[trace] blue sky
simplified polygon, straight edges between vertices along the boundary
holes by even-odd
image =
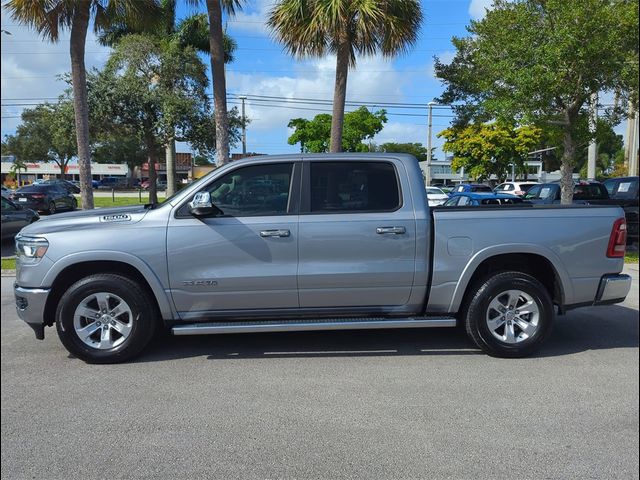
[[[287,145],[289,119],[299,117],[310,118],[331,108],[330,104],[302,103],[311,99],[332,101],[335,67],[335,57],[296,60],[289,56],[272,38],[263,21],[274,0],[254,0],[246,3],[245,8],[235,16],[226,19],[227,31],[238,43],[235,61],[227,67],[227,84],[230,107],[239,105],[238,95],[247,95],[246,112],[251,122],[247,131],[247,151],[264,153],[298,152],[299,147]],[[412,104],[414,108],[387,107],[389,121],[374,140],[377,144],[391,141],[427,143],[427,103],[442,93],[442,86],[433,74],[433,55],[447,61],[453,57],[452,35],[465,35],[465,27],[472,18],[480,18],[491,0],[422,0],[424,20],[418,43],[407,55],[391,60],[374,57],[359,58],[355,69],[349,72],[347,101],[362,103],[372,109],[380,109],[379,103],[395,103]],[[2,102],[2,135],[13,133],[19,121],[20,111],[28,105],[54,99],[65,87],[55,76],[69,71],[68,35],[64,35],[57,45],[42,42],[34,31],[16,24],[2,8],[2,29],[10,31],[11,35],[2,34],[1,68]],[[101,67],[109,56],[109,50],[98,45],[91,33],[87,41],[86,56],[87,67]],[[435,134],[448,126],[451,116],[449,109],[435,109],[433,118],[434,146],[442,144]],[[179,18],[204,9],[183,5],[179,9]],[[179,145],[179,151],[189,151],[188,145]],[[232,152],[240,152],[240,144],[232,148]]]

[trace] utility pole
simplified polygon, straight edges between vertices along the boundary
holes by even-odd
[[[590,108],[589,129],[591,137],[588,149],[587,179],[587,180],[592,181],[596,180],[597,145],[595,135],[596,135],[597,121],[597,116],[598,94],[596,93],[591,95]]]
[[[431,172],[432,150],[432,110],[434,105],[437,105],[437,102],[432,101],[428,103],[428,125],[427,148],[427,164],[426,169],[425,180],[426,186],[430,186],[431,182]]]
[[[634,109],[632,104],[630,103],[628,112],[626,137],[625,154],[626,165],[629,176],[636,176],[638,168],[639,128],[639,117],[638,112]]]
[[[243,157],[246,156],[246,128],[245,105],[245,101],[247,98],[245,95],[237,97],[242,101],[241,107],[242,123],[242,151]]]

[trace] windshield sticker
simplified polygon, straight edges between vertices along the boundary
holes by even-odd
[[[620,183],[618,188],[618,192],[628,192],[630,188],[631,184],[631,182],[623,182],[625,183]]]
[[[542,188],[540,194],[540,198],[545,199],[549,197],[551,192],[551,188],[549,187],[544,187],[546,188]]]

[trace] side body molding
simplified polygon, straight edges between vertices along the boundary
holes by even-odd
[[[558,255],[550,249],[540,245],[530,244],[522,244],[511,243],[487,247],[479,251],[473,255],[463,270],[454,292],[449,309],[450,312],[457,312],[460,307],[466,290],[473,275],[482,262],[492,257],[505,254],[534,254],[546,258],[551,264],[560,282],[563,295],[563,301],[566,305],[572,303],[574,296],[572,284],[570,277]]]

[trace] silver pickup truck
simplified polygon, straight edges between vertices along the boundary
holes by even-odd
[[[429,208],[419,165],[413,156],[396,154],[330,154],[257,157],[228,164],[182,190],[161,204],[68,213],[48,217],[22,230],[16,241],[18,254],[15,293],[18,315],[34,329],[37,338],[44,339],[44,327],[55,325],[61,341],[72,354],[90,363],[124,362],[141,352],[159,326],[169,328],[174,335],[353,329],[446,327],[463,326],[473,342],[487,354],[504,357],[524,357],[538,348],[551,329],[555,314],[580,306],[623,302],[632,280],[622,273],[626,228],[623,211],[617,207],[554,206]]]

